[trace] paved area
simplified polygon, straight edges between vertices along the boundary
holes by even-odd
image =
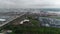
[[[4,15],[0,17],[3,18],[7,20],[3,22],[0,22],[0,27],[1,27],[10,22],[17,18],[22,16],[26,14],[27,13],[23,13],[19,15],[17,15],[19,14],[15,15],[11,16],[13,15],[8,15],[4,16]]]

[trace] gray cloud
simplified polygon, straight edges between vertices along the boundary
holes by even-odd
[[[60,8],[60,0],[0,0],[0,8],[49,8],[53,7],[54,8],[58,8],[56,7]]]

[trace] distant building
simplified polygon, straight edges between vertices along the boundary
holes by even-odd
[[[51,18],[45,17],[39,17],[39,19],[41,26],[52,27],[56,27],[60,28],[60,19]]]
[[[19,23],[22,24],[25,22],[29,22],[31,20],[26,19],[22,21]]]
[[[0,19],[0,21],[6,21],[6,19]]]
[[[11,30],[2,30],[2,33],[0,34],[9,34],[13,31]]]

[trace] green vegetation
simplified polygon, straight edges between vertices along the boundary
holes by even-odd
[[[56,28],[48,27],[39,27],[37,26],[38,22],[39,21],[32,18],[33,17],[28,17],[28,19],[30,19],[33,25],[34,24],[36,26],[29,26],[21,25],[15,26],[11,25],[11,24],[6,26],[6,27],[3,28],[5,29],[9,29],[13,31],[11,34],[60,34],[60,28]]]
[[[60,19],[60,17],[56,16],[47,16],[49,17],[44,16],[47,18],[53,18]]]
[[[35,18],[31,16],[28,17],[28,18],[33,25],[36,26],[40,23],[39,22],[38,19]]]
[[[3,29],[7,29],[7,28],[12,30],[13,32],[10,34],[27,34],[25,33],[30,34],[28,33],[33,34],[60,34],[60,28],[55,28],[43,27],[39,27],[27,26],[21,25],[14,27],[10,25],[12,27],[9,28],[7,27]]]

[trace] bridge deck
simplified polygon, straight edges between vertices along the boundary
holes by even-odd
[[[2,22],[0,25],[0,27],[1,27],[14,20],[17,18],[22,16],[26,14],[27,13],[23,13],[23,14],[16,16],[12,16],[6,19],[7,21],[6,22]]]

